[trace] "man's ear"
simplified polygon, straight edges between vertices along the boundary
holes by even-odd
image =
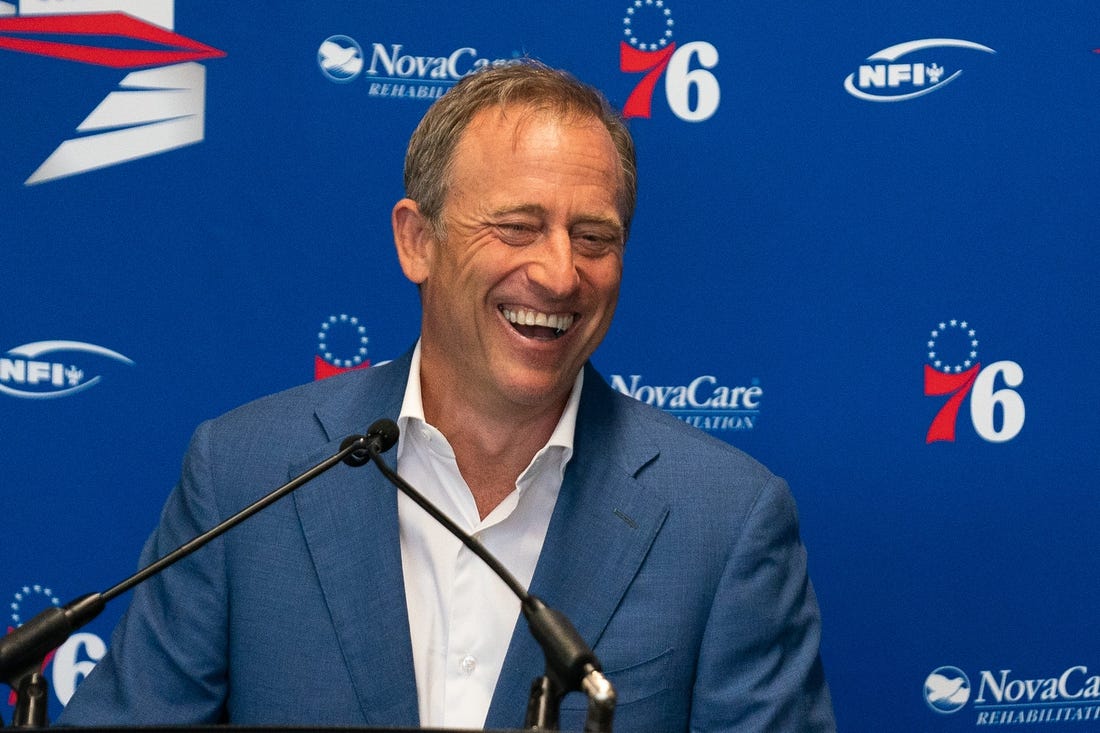
[[[431,270],[434,241],[430,224],[420,211],[417,202],[403,197],[394,207],[391,218],[395,244],[400,265],[406,277],[415,284],[420,285],[426,280]]]

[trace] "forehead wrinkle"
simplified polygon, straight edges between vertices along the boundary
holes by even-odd
[[[512,146],[513,152],[518,149],[523,135],[531,124],[548,121],[560,125],[570,127],[583,127],[593,123],[602,126],[598,118],[579,110],[558,105],[534,104],[505,104],[496,108],[502,123],[512,123]]]
[[[618,156],[610,137],[598,118],[574,109],[559,109],[527,104],[507,104],[479,110],[474,116],[458,141],[447,170],[448,186],[446,200],[460,194],[462,188],[456,168],[463,168],[463,177],[478,176],[469,167],[496,165],[486,158],[492,154],[484,136],[494,127],[501,126],[507,128],[504,135],[496,137],[514,156],[523,148],[529,149],[536,157],[588,171],[592,170],[590,160],[566,161],[539,145],[532,146],[527,136],[530,126],[540,122],[546,122],[558,127],[593,130],[607,136],[608,148],[612,160],[618,161]],[[603,173],[609,173],[611,178],[611,205],[617,216],[607,216],[600,212],[581,213],[568,222],[569,226],[592,224],[611,227],[617,230],[621,238],[625,241],[626,229],[622,216],[623,173],[620,166],[616,165]],[[488,202],[480,202],[482,216],[490,218],[514,213],[546,217],[550,210],[538,203],[506,203],[494,208],[485,207]]]
[[[514,154],[518,151],[529,126],[537,122],[548,121],[563,127],[582,128],[590,127],[603,132],[606,136],[616,165],[613,173],[616,183],[615,199],[620,199],[625,188],[625,179],[618,153],[610,134],[599,118],[588,111],[568,105],[554,103],[522,102],[511,102],[482,110],[488,118],[494,111],[502,123],[511,123],[511,149]]]

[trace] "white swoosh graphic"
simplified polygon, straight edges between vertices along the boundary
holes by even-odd
[[[14,355],[32,359],[36,358],[41,355],[57,351],[74,351],[98,355],[113,359],[131,365],[135,364],[132,360],[119,353],[104,347],[77,341],[54,340],[29,343],[12,349],[8,353]]]

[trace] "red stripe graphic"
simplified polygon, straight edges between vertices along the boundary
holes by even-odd
[[[341,367],[335,366],[327,362],[319,356],[315,356],[315,361],[314,380],[317,381],[358,369],[370,368],[371,364],[369,360],[366,360],[360,364],[354,367]]]
[[[115,68],[132,68],[163,65],[226,56],[225,52],[123,13],[111,13],[0,18],[0,49],[4,49]],[[59,41],[50,41],[15,37],[11,34],[91,36],[109,36],[143,41],[167,47],[163,49],[121,49]]]

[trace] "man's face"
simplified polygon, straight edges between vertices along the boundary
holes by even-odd
[[[511,108],[485,110],[475,116],[458,144],[443,213],[446,241],[429,243],[420,281],[423,308],[422,351],[426,397],[436,390],[453,390],[480,409],[514,411],[520,408],[551,409],[563,403],[580,368],[601,342],[613,318],[621,276],[625,229],[616,204],[621,184],[618,158],[609,134],[597,119],[556,119],[549,114]]]

